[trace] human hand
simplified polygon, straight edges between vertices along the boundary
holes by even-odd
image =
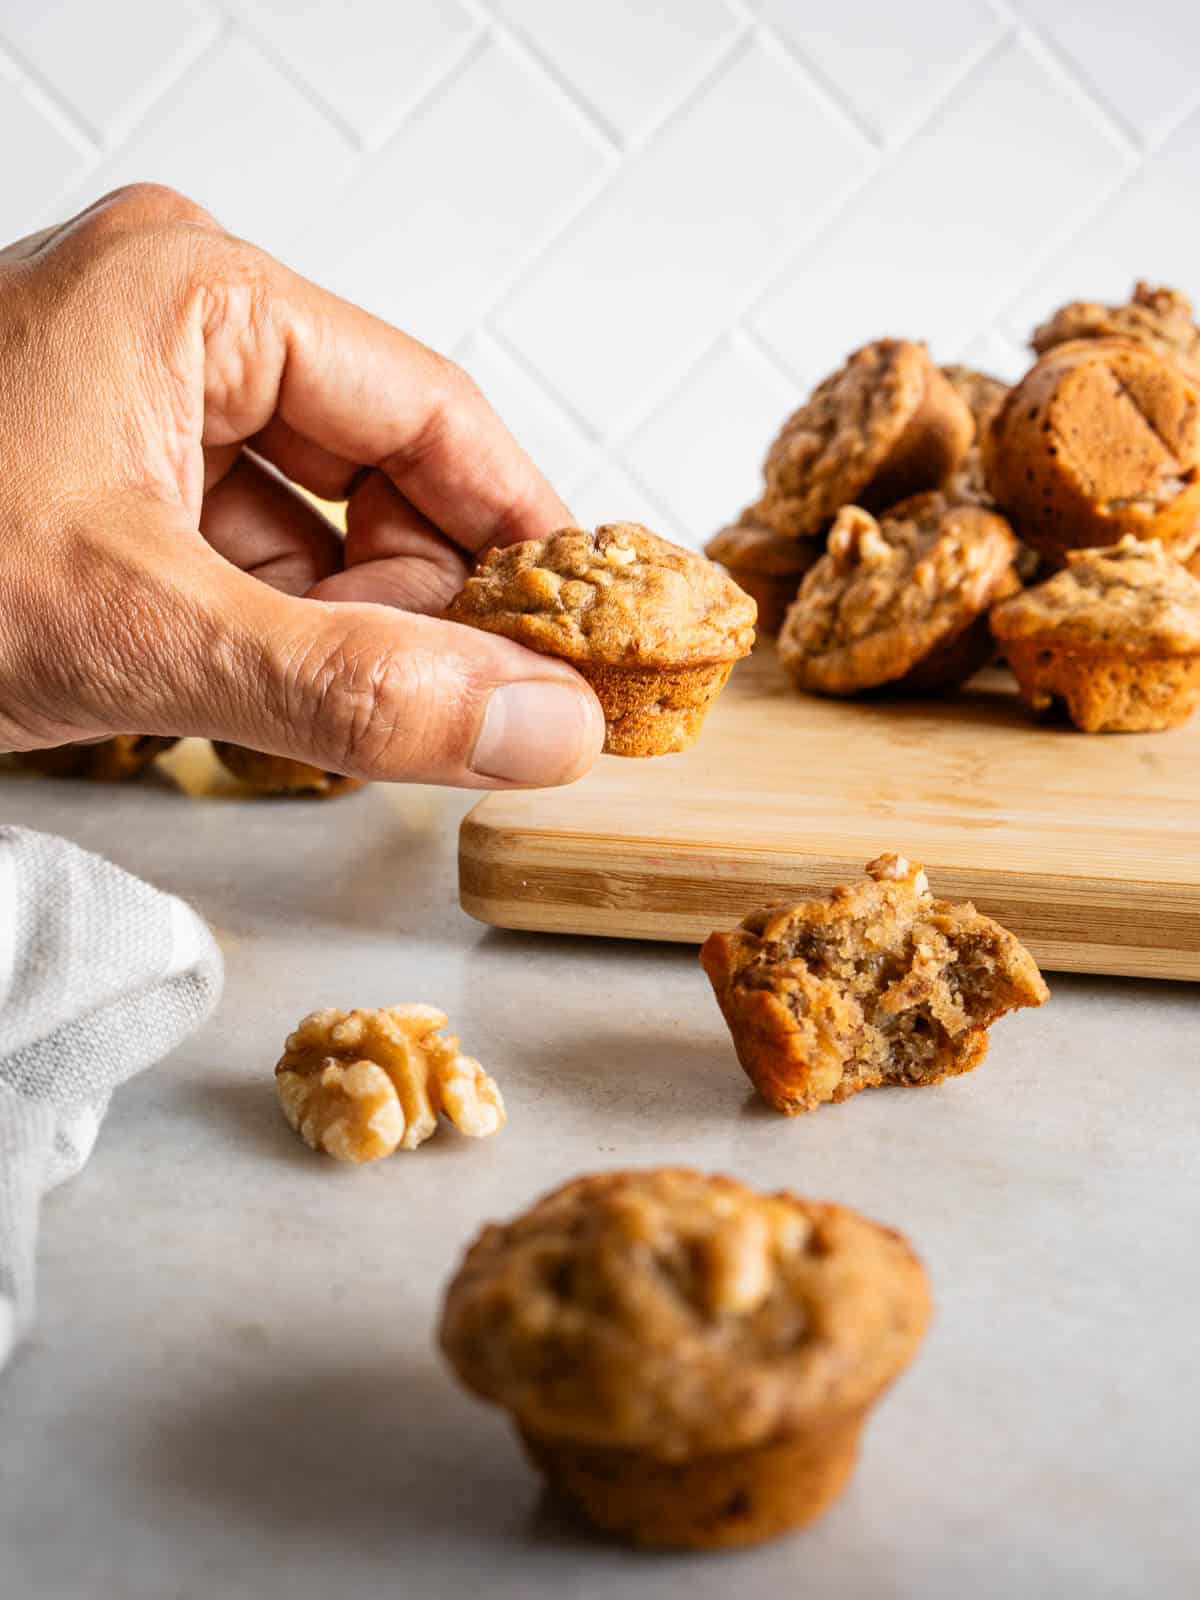
[[[366,779],[405,779],[477,787],[571,782],[591,765],[603,744],[603,718],[592,691],[570,667],[503,638],[436,619],[482,547],[542,536],[573,519],[462,370],[423,345],[300,278],[170,190],[138,185],[107,197],[69,222],[0,251],[0,435],[7,447],[0,487],[0,750],[26,750],[118,733],[207,735]],[[345,542],[278,473],[328,500],[347,499]]]

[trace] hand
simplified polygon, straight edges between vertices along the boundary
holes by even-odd
[[[303,280],[254,247],[224,233],[205,211],[168,190],[139,185],[113,194],[70,221],[0,252],[0,656],[0,749],[25,750],[117,733],[208,735],[367,779],[408,779],[475,787],[567,783],[588,769],[603,744],[603,718],[591,690],[570,667],[503,639],[434,618],[464,581],[470,552],[546,534],[572,518],[461,369],[414,340]],[[345,543],[287,479],[328,500],[348,500]]]

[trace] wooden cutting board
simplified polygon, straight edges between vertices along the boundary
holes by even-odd
[[[1019,934],[1048,969],[1200,980],[1200,720],[1167,734],[1091,736],[1032,723],[1017,698],[1011,678],[997,669],[948,702],[834,702],[800,695],[788,688],[769,645],[738,667],[695,747],[684,755],[645,761],[605,758],[588,778],[570,789],[492,794],[462,823],[459,888],[464,909],[482,921],[508,928],[698,942],[713,928],[730,926],[756,905],[813,895],[859,874],[866,860],[892,848],[926,864],[936,894],[969,899]]]

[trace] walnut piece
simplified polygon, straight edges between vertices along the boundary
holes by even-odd
[[[437,1032],[447,1024],[447,1015],[428,1005],[412,1004],[370,1011],[325,1009],[309,1014],[288,1038],[276,1071],[277,1092],[288,1122],[313,1150],[323,1150],[342,1161],[362,1164],[401,1149],[413,1149],[433,1135],[441,1112],[464,1134],[482,1138],[497,1132],[505,1122],[505,1109],[498,1086],[475,1059],[460,1054],[457,1038]]]

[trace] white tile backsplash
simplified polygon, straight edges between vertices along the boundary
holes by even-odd
[[[0,140],[9,157],[0,191],[0,236],[14,238],[133,178],[168,182],[207,204],[225,224],[465,362],[582,519],[646,518],[666,533],[695,543],[753,496],[768,436],[805,389],[853,346],[883,332],[927,337],[940,358],[965,357],[1015,376],[1031,324],[1067,297],[1123,295],[1138,275],[1200,292],[1200,9],[1190,0],[909,0],[337,0],[0,0]]]

